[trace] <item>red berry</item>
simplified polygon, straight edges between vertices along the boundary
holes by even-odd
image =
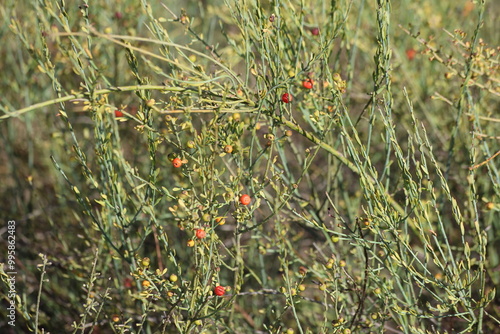
[[[281,98],[282,102],[286,103],[290,103],[292,100],[293,99],[291,94],[287,93],[284,93]]]
[[[221,286],[216,286],[214,290],[214,293],[218,296],[223,296],[225,293],[225,287]]]
[[[246,205],[250,204],[251,200],[251,197],[249,195],[245,194],[241,196],[239,200],[242,205]]]
[[[317,27],[315,27],[311,29],[311,31],[312,35],[317,36],[319,35],[319,28]]]
[[[203,229],[197,229],[195,232],[195,234],[198,239],[202,239],[206,237],[206,231]]]
[[[115,110],[114,115],[115,113],[115,117],[123,117],[123,112],[119,110]]]
[[[417,53],[416,49],[410,48],[406,50],[406,55],[408,60],[413,60]]]
[[[312,89],[313,87],[313,81],[312,79],[308,79],[302,82],[302,86],[307,89]]]
[[[128,277],[126,277],[123,281],[123,286],[128,289],[133,287],[134,282],[132,278]]]
[[[182,166],[182,160],[180,158],[176,158],[172,160],[172,165],[176,168],[178,168]]]

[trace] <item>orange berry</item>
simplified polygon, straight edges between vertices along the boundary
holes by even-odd
[[[197,229],[195,232],[195,234],[198,239],[202,239],[206,237],[206,231],[203,229]]]
[[[300,266],[298,271],[301,276],[305,276],[306,275],[308,270],[307,269],[306,267],[302,266]]]
[[[410,48],[406,50],[406,55],[408,60],[410,60],[410,61],[414,59],[417,53],[416,49]]]
[[[247,194],[243,194],[240,198],[240,200],[239,198],[241,204],[243,205],[247,205],[251,203],[251,197]]]
[[[142,283],[141,283],[144,288],[148,288],[151,284],[149,281],[145,280],[143,280]]]
[[[176,158],[172,160],[172,165],[176,168],[178,168],[182,166],[182,160],[180,158]]]
[[[218,296],[223,296],[225,293],[225,289],[226,291],[225,287],[221,286],[216,286],[214,290],[214,293]]]
[[[194,247],[195,243],[194,240],[191,239],[187,241],[187,246],[190,247]]]
[[[302,82],[302,86],[307,89],[312,89],[313,87],[313,83],[314,83],[312,79],[307,79]]]

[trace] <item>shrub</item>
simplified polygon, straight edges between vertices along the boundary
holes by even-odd
[[[358,333],[365,332],[428,333],[482,332],[499,328],[499,303],[495,288],[499,283],[499,193],[497,115],[499,104],[498,38],[493,19],[500,9],[496,3],[461,4],[360,1],[262,3],[258,1],[190,2],[184,10],[145,0],[74,4],[66,1],[41,0],[16,7],[14,0],[0,6],[5,24],[1,27],[3,63],[1,118],[5,180],[1,192],[6,215],[16,222],[16,327],[31,331],[185,333]],[[5,287],[10,287],[7,263],[0,272]]]

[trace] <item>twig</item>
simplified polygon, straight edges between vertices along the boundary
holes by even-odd
[[[207,43],[188,25],[187,30],[199,41],[214,55],[218,58],[220,59],[221,57],[215,49],[215,47]],[[184,25],[186,25],[187,24],[182,21],[181,21],[179,17],[171,10],[164,4],[162,2],[162,5],[166,10],[170,12],[170,14],[174,17],[174,21],[177,21]]]
[[[350,327],[352,329],[355,323],[356,318],[362,313],[364,305],[364,302],[366,298],[366,292],[368,277],[368,273],[369,259],[368,252],[365,245],[364,247],[363,245],[363,250],[365,261],[364,275],[363,284],[362,288],[361,295],[359,298],[359,303],[355,313],[351,321]],[[361,225],[359,222],[359,219],[356,219],[356,223],[359,230],[360,235],[363,240],[365,238],[364,237]]]
[[[499,151],[495,153],[495,154],[484,161],[478,164],[468,168],[470,169],[468,170],[473,170],[478,168],[486,164],[497,156],[500,155],[500,149]]]

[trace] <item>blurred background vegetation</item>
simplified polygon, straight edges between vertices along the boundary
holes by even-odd
[[[0,319],[1,332],[21,333],[29,331],[98,333],[127,332],[285,333],[376,332],[414,333],[499,332],[500,297],[494,288],[500,284],[500,196],[499,152],[500,92],[500,3],[496,1],[329,1],[308,2],[214,1],[157,2],[124,0],[102,1],[3,1],[0,7],[1,106],[0,123],[0,202],[3,221],[16,220],[16,258],[18,303],[16,329]],[[225,297],[217,298],[211,293],[217,284],[229,287]],[[247,207],[238,204],[239,195],[250,193],[253,202]],[[197,240],[194,231],[202,227],[210,233],[206,240]],[[4,259],[7,228],[2,224],[1,250]],[[184,160],[182,169],[171,166],[174,155]],[[294,96],[291,104],[280,102],[285,91]],[[0,296],[7,306],[5,274]],[[311,91],[302,86],[309,78],[315,83]],[[61,103],[54,99],[75,95]]]

